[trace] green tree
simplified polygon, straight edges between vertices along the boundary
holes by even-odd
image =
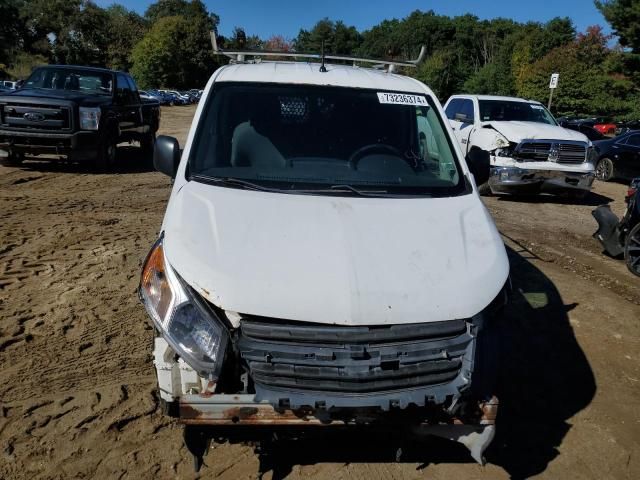
[[[219,23],[219,17],[213,13],[209,13],[204,3],[200,0],[159,0],[148,7],[145,13],[145,18],[152,24],[165,17],[176,16],[182,16],[189,19],[206,20],[207,30],[213,30],[217,31],[217,27]]]
[[[617,63],[613,53],[607,47],[608,37],[604,35],[600,27],[590,27],[585,34],[579,35],[575,41],[555,49],[525,69],[522,81],[518,89],[518,95],[545,102],[549,94],[548,84],[551,73],[560,73],[560,82],[554,96],[554,111],[561,115],[602,116],[624,117],[633,114],[637,100],[637,92],[630,78],[612,70]]]
[[[362,41],[362,37],[355,27],[346,25],[341,21],[334,22],[326,17],[315,24],[313,28],[309,31],[301,29],[293,44],[295,51],[309,53],[319,53],[322,48],[322,43],[324,40],[325,48],[325,52],[337,54],[352,54],[357,50]]]
[[[121,5],[114,4],[105,10],[108,18],[108,42],[106,54],[106,65],[110,68],[127,71],[131,66],[130,56],[133,48],[142,38],[147,30],[147,23],[141,16],[134,12],[127,9]]]
[[[444,101],[451,95],[457,92],[461,87],[459,71],[457,69],[458,64],[456,52],[452,47],[445,49],[439,49],[422,64],[418,67],[417,78],[429,86],[434,92],[440,100]]]
[[[131,57],[133,65],[131,71],[141,88],[163,87],[180,88],[202,88],[216,67],[216,62],[213,56],[207,24],[202,18],[199,22],[192,18],[188,19],[182,16],[161,17],[134,48]]]
[[[621,45],[632,48],[635,53],[640,53],[640,0],[596,0],[595,4],[602,13],[606,19],[612,26],[614,30],[614,34],[618,36]]]
[[[0,18],[3,18],[0,22],[0,75],[4,75],[9,65],[14,57],[21,47],[21,42],[22,32],[25,28],[24,22],[20,15],[20,9],[23,3],[18,0],[0,0]]]

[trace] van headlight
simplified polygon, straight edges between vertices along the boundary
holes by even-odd
[[[214,381],[218,379],[229,337],[226,329],[210,307],[189,288],[167,262],[163,247],[163,236],[161,236],[148,255],[143,268],[139,290],[140,298],[148,313],[159,331],[180,357],[202,376]]]
[[[79,110],[80,128],[83,130],[98,130],[101,114],[101,109],[98,107],[95,108],[91,107],[80,107]]]

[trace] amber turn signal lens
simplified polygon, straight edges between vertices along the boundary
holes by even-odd
[[[158,243],[151,252],[148,257],[142,273],[140,288],[141,294],[149,312],[154,316],[156,321],[163,324],[172,305],[174,297],[166,271],[162,243]]]

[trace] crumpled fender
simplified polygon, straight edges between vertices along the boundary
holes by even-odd
[[[498,148],[508,147],[510,143],[508,139],[490,125],[484,125],[484,126],[476,128],[471,135],[470,143],[470,148],[475,147],[490,152]]]

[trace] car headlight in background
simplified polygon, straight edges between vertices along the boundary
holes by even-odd
[[[101,114],[101,109],[98,107],[79,107],[80,128],[83,130],[98,130]]]
[[[141,300],[152,320],[163,336],[181,358],[203,377],[216,381],[219,375],[228,341],[228,334],[226,329],[210,307],[189,288],[168,263],[164,254],[162,235],[153,247],[146,260],[143,268],[139,290]]]

